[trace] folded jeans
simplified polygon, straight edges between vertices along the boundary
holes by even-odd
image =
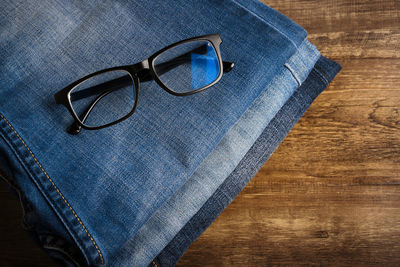
[[[216,147],[200,165],[195,172],[175,194],[161,207],[154,214],[142,227],[133,238],[126,243],[112,261],[114,266],[122,266],[129,265],[129,262],[135,262],[135,266],[146,266],[179,231],[185,224],[202,206],[224,180],[233,170],[253,144],[266,126],[299,86],[306,78],[320,56],[319,51],[311,44],[306,39],[298,50],[282,68],[280,73],[273,78],[242,116],[226,134]]]
[[[0,95],[0,166],[22,194],[25,204],[31,208],[27,220],[40,244],[45,245],[53,242],[68,248],[65,257],[72,261],[93,265],[108,264],[137,233],[156,211],[182,187],[240,118],[301,46],[306,36],[305,30],[279,13],[256,1],[188,1],[178,0],[172,5],[164,1],[108,1],[79,4],[69,2],[33,1],[26,3],[22,1],[4,2],[0,12],[1,50],[2,62],[0,70],[2,75]],[[236,62],[235,72],[229,74],[216,86],[197,97],[179,98],[164,93],[153,83],[149,83],[144,90],[135,116],[115,127],[94,132],[86,131],[78,137],[68,135],[64,128],[71,122],[67,112],[53,103],[54,92],[86,73],[111,66],[127,64],[139,61],[165,45],[178,40],[211,32],[219,32],[224,42],[221,48],[223,56]],[[260,17],[256,10],[260,9],[268,19]],[[275,109],[275,114],[286,100],[282,100]]]
[[[296,123],[315,99],[329,84],[340,70],[341,66],[333,61],[321,56],[305,81],[295,92],[270,122],[234,170],[224,181],[201,208],[181,229],[168,244],[152,262],[149,266],[173,266],[179,259],[192,242],[196,240],[240,192],[264,164]]]

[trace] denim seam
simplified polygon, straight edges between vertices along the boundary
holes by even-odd
[[[289,65],[290,64],[285,63],[284,65],[289,71],[296,81],[299,87],[300,85],[301,87],[301,82],[300,80],[294,71]]]
[[[298,59],[299,61],[297,64],[297,68],[293,69],[291,65],[292,65],[293,61],[292,63],[293,55],[284,65],[290,72],[295,79],[298,84],[298,86],[301,86],[302,84],[306,79],[309,74],[307,76],[303,77],[302,78],[301,71],[300,71],[295,70],[301,65],[302,68],[307,68],[308,63],[307,65],[305,62],[304,56],[300,56]],[[308,48],[313,47],[313,46],[311,43],[307,42],[307,38],[300,46],[301,47],[305,44]],[[317,54],[319,54],[318,58],[320,57],[320,53]],[[315,62],[316,62],[319,60],[317,59]],[[299,51],[300,49],[300,48],[298,49]]]
[[[27,145],[20,136],[14,128],[2,114],[0,112],[0,117],[4,120],[16,135],[30,154],[43,173],[51,183],[58,194],[63,200],[77,220],[90,239],[96,250],[100,258],[101,264],[104,264],[104,261],[103,256],[98,246],[93,238],[86,228],[83,224],[80,218],[79,218],[74,210],[66,199],[44,169],[28,146]]]
[[[324,75],[316,68],[314,68],[314,69],[316,73],[325,84],[325,86],[329,85],[329,82],[325,76],[326,75]]]

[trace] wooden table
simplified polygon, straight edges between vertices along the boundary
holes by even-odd
[[[309,32],[309,40],[316,45],[324,55],[341,63],[343,69],[330,86],[317,99],[262,169],[243,191],[200,238],[194,242],[180,261],[177,266],[254,266],[285,265],[324,265],[349,266],[383,265],[390,266],[400,265],[400,52],[400,0],[379,1],[369,0],[336,1],[320,0],[267,0],[267,4],[285,14],[303,26]],[[0,248],[0,266],[55,266],[44,253],[31,242],[20,226],[21,212],[15,199],[0,185],[0,192]]]

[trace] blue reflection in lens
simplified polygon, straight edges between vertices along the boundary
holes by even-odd
[[[213,48],[211,44],[208,44],[206,54],[191,53],[191,59],[192,81],[192,89],[199,89],[210,84],[215,81],[219,73],[219,69],[217,57]]]

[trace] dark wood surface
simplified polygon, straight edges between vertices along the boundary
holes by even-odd
[[[196,240],[181,259],[177,266],[263,266],[276,265],[395,266],[400,265],[400,74],[400,1],[351,0],[346,1],[310,0],[267,0],[267,4],[290,17],[304,27],[309,32],[309,38],[325,56],[332,58],[342,64],[343,69],[330,86],[317,99],[269,160],[243,191],[200,238]],[[20,224],[21,214],[17,201],[0,184],[0,266],[55,266],[44,253],[26,236]]]

